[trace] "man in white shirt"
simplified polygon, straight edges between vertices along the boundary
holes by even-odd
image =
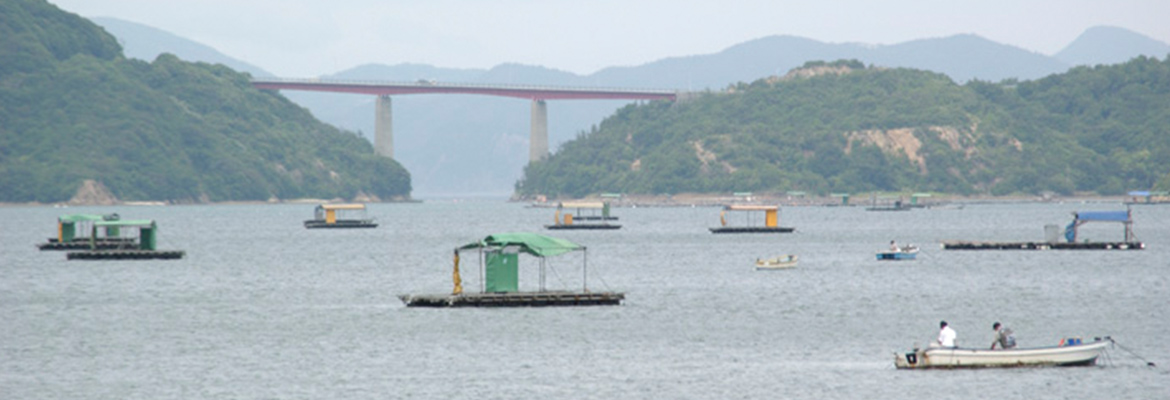
[[[947,321],[940,321],[940,330],[939,335],[937,341],[938,345],[942,347],[955,347],[955,340],[957,336],[956,332],[948,326]]]

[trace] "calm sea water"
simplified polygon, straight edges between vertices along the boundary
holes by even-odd
[[[627,292],[627,303],[616,307],[521,309],[406,309],[395,295],[407,293],[441,293],[451,290],[450,253],[455,246],[501,231],[542,232],[554,211],[498,202],[435,201],[421,204],[373,204],[369,213],[383,224],[377,230],[305,230],[301,222],[312,215],[312,205],[229,205],[153,207],[0,208],[0,390],[4,399],[377,398],[517,399],[712,398],[1167,398],[1170,384],[1170,206],[1134,206],[1135,230],[1146,251],[942,251],[939,239],[1042,241],[1044,224],[1067,224],[1074,210],[1123,210],[1121,204],[1010,204],[878,214],[858,208],[796,207],[782,210],[782,225],[798,228],[788,235],[712,235],[705,229],[718,223],[717,208],[616,208],[623,229],[609,232],[560,232],[553,234],[588,246],[589,288]],[[892,353],[931,341],[941,318],[951,322],[962,346],[989,346],[994,320],[1012,327],[1022,346],[1054,345],[1066,336],[1108,336],[1159,365],[1154,369],[1117,347],[1097,367],[966,371],[896,371]],[[66,261],[63,252],[38,252],[34,246],[54,234],[58,214],[92,212],[158,220],[161,247],[188,251],[180,261]],[[552,258],[549,288],[580,288],[582,256]],[[872,254],[893,240],[923,246],[918,261],[877,263]],[[798,269],[755,272],[754,259],[789,253],[801,256]],[[1093,240],[1122,240],[1121,225],[1089,224],[1082,233]],[[521,289],[536,288],[535,261],[522,261]],[[465,286],[479,287],[478,270],[464,264]]]

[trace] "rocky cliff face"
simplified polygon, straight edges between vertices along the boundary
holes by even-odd
[[[67,203],[71,205],[114,205],[120,203],[119,199],[111,193],[111,191],[98,181],[87,179],[80,184],[76,193]]]

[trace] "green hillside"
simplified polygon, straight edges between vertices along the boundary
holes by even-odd
[[[92,23],[40,0],[15,0],[0,3],[0,73],[0,202],[56,202],[70,200],[87,179],[102,184],[121,200],[168,200],[182,202],[302,198],[351,198],[363,194],[385,199],[408,197],[411,189],[409,174],[395,161],[376,156],[367,140],[318,122],[308,112],[275,93],[252,89],[248,77],[222,66],[185,62],[166,54],[150,63],[124,58],[115,39]]]
[[[1081,68],[1035,81],[956,84],[944,75],[909,69],[867,68],[857,61],[811,62],[784,77],[739,84],[719,93],[701,93],[695,98],[627,106],[575,140],[566,143],[549,160],[529,166],[515,188],[519,194],[578,197],[599,192],[650,194],[801,190],[816,193],[873,191],[932,191],[962,194],[1009,194],[1041,192],[1119,194],[1127,190],[1170,186],[1170,61],[1140,57],[1122,65]]]

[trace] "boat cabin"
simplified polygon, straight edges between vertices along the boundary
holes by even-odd
[[[304,221],[305,227],[310,229],[317,228],[375,228],[379,225],[371,218],[367,217],[365,204],[321,204],[316,207],[314,214],[314,219]]]
[[[795,227],[779,227],[779,207],[772,205],[726,205],[720,214],[721,227],[708,228],[713,233],[789,233],[794,231]],[[729,218],[735,218],[733,214],[741,214],[743,218],[743,225],[737,226],[729,226]],[[763,219],[759,219],[762,213]]]

